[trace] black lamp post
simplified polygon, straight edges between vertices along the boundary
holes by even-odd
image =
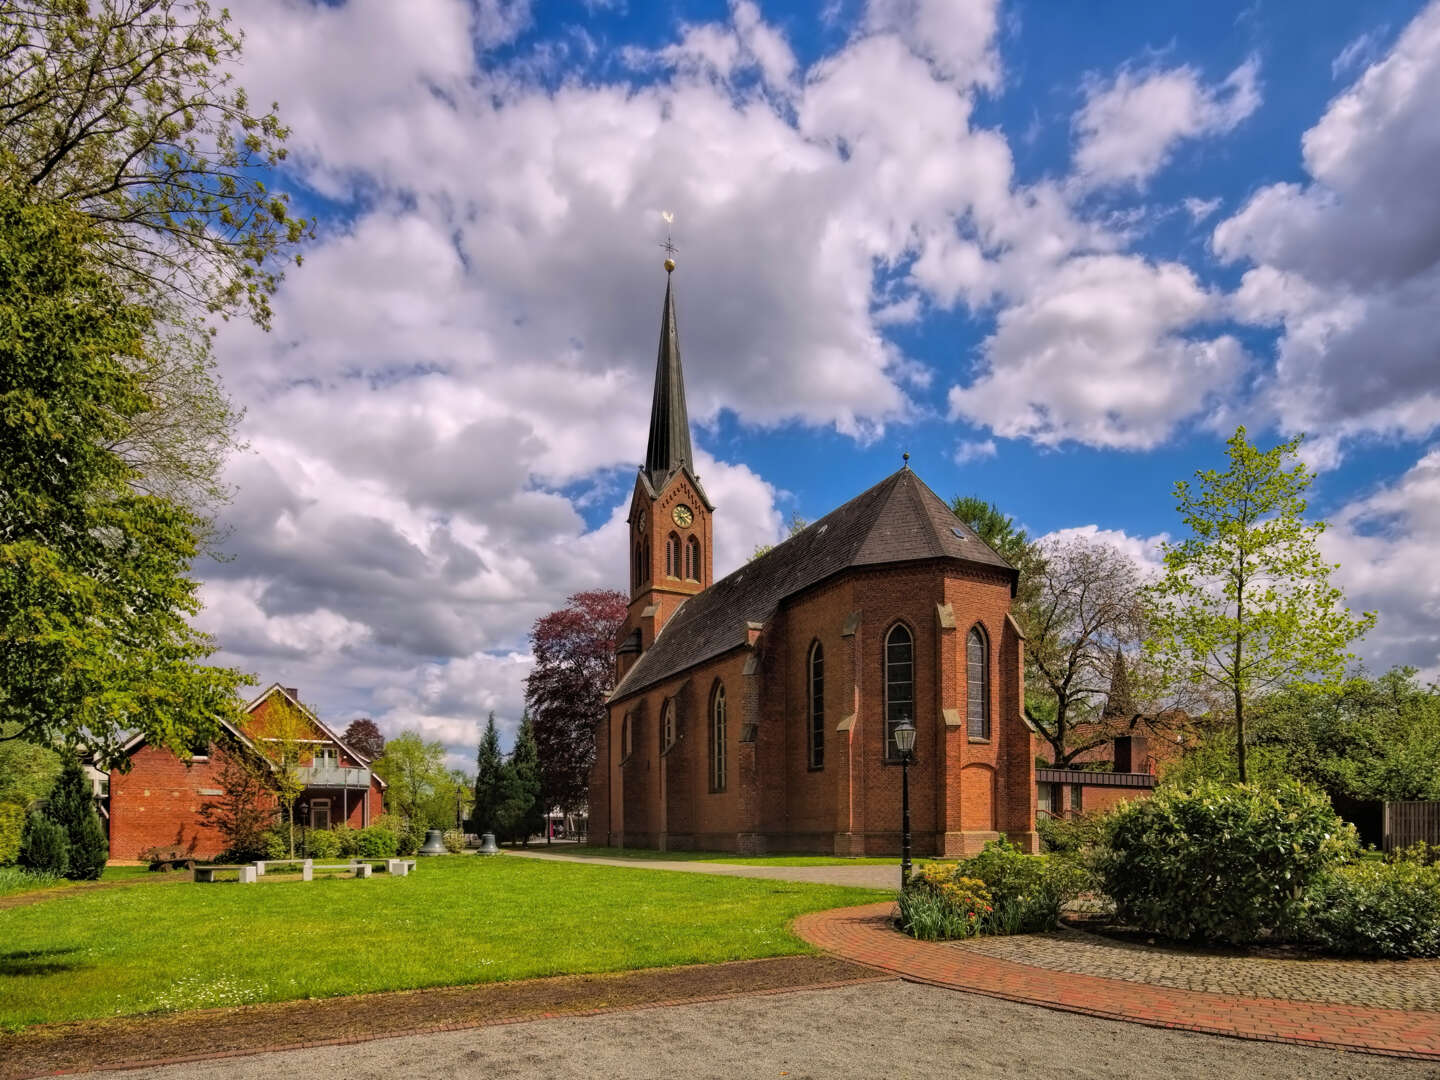
[[[901,719],[894,729],[893,736],[901,759],[902,771],[902,841],[901,890],[907,884],[911,869],[911,834],[908,789],[908,768],[915,744],[916,728],[907,715],[902,715]]]

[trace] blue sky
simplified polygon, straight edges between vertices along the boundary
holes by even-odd
[[[1431,314],[1440,295],[1440,109],[1440,3],[1001,3],[996,0],[851,0],[833,4],[367,0],[245,0],[232,8],[248,39],[238,80],[293,125],[291,162],[278,179],[319,222],[318,237],[277,298],[273,333],[229,323],[219,338],[225,379],[247,412],[248,451],[233,460],[232,561],[206,569],[206,626],[247,671],[294,686],[338,722],[360,713],[443,740],[461,761],[490,708],[509,729],[518,717],[529,622],[576,590],[625,582],[622,514],[644,439],[662,287],[660,210],[674,211],[680,332],[701,469],[717,510],[717,573],[779,536],[792,511],[813,520],[899,466],[902,450],[937,493],[985,495],[1039,536],[1079,530],[1116,544],[1149,566],[1175,522],[1173,482],[1220,462],[1224,438],[1241,422],[1263,443],[1306,432],[1316,511],[1334,523],[1325,540],[1353,606],[1381,613],[1362,655],[1375,668],[1403,661],[1440,674],[1440,574],[1427,552],[1440,518],[1440,333]]]

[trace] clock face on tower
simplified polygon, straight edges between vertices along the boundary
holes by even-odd
[[[672,512],[672,518],[677,526],[683,528],[687,528],[693,523],[693,512],[688,506],[682,503],[676,506]]]

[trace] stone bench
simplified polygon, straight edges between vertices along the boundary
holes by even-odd
[[[257,868],[253,865],[213,865],[209,866],[197,866],[194,870],[194,881],[215,883],[217,873],[236,873],[238,883],[256,883],[258,879]]]
[[[273,859],[257,860],[254,865],[259,876],[264,876],[270,868],[282,865],[302,865],[313,860],[302,858],[292,859]]]
[[[345,871],[352,872],[356,878],[370,878],[373,869],[370,863],[359,860],[341,864],[316,864],[311,860],[306,860],[302,869],[302,881],[312,881],[314,870],[331,871]]]
[[[402,877],[415,870],[416,866],[416,860],[410,859],[386,859],[386,865],[387,873],[393,876]]]

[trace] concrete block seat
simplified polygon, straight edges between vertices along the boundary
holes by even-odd
[[[194,870],[194,881],[215,883],[217,874],[223,874],[236,873],[238,883],[256,883],[258,879],[258,872],[255,865],[211,865],[209,866],[197,866]]]

